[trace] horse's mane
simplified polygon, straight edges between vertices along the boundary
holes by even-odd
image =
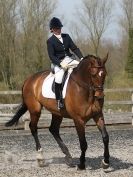
[[[86,60],[90,60],[92,58],[96,60],[97,60],[98,64],[101,65],[101,59],[98,57],[94,55],[90,54],[86,55],[83,59],[74,70],[76,72],[77,72],[82,64],[82,62],[84,62]]]
[[[99,57],[91,54],[89,54],[85,56],[84,59],[92,58],[99,59],[101,59]]]
[[[84,59],[87,59],[91,57],[96,58],[96,56],[89,54],[85,56]]]

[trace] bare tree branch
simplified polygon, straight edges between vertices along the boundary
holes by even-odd
[[[100,42],[102,37],[104,33],[107,29],[111,21],[112,15],[112,4],[113,6],[112,0],[107,1],[105,0],[87,0],[83,0],[83,6],[84,4],[83,11],[84,12],[78,11],[78,15],[80,16],[80,19],[82,23],[86,28],[88,32],[90,39],[92,42],[94,46],[95,54],[98,55]]]

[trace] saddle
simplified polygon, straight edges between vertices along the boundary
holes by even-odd
[[[51,71],[50,73],[44,80],[42,86],[42,95],[46,98],[50,98],[55,99],[55,80],[54,75]],[[63,98],[65,98],[67,85],[69,78],[71,74],[72,70],[68,69],[68,72],[66,69],[66,72],[64,74],[62,84],[62,94]]]

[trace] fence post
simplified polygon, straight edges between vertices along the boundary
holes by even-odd
[[[24,125],[24,130],[30,130],[29,125],[30,121],[29,120],[25,120]]]
[[[132,126],[133,124],[133,91],[131,96],[132,106]]]
[[[22,116],[24,117],[22,118],[24,122],[24,130],[30,130],[29,125],[30,121],[29,117],[29,113],[24,113],[26,114]]]

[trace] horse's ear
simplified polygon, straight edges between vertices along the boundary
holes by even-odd
[[[107,54],[103,59],[103,64],[105,64],[109,56],[109,51]]]

